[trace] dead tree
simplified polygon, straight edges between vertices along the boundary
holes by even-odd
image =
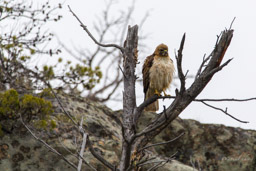
[[[232,59],[227,60],[226,62],[222,63],[225,53],[229,46],[233,36],[233,30],[230,28],[223,31],[217,39],[215,46],[212,52],[208,57],[204,58],[199,68],[194,81],[190,87],[186,88],[186,83],[187,73],[184,74],[182,67],[182,61],[183,57],[182,53],[185,42],[185,33],[183,36],[176,56],[178,76],[181,84],[179,89],[176,89],[176,96],[166,97],[153,96],[139,105],[136,104],[135,84],[137,77],[135,73],[136,65],[138,61],[138,26],[129,27],[126,39],[122,46],[118,44],[103,44],[101,40],[97,41],[87,28],[71,9],[69,9],[79,22],[81,26],[98,46],[95,54],[108,48],[113,49],[105,53],[109,55],[118,49],[122,57],[120,61],[119,57],[118,65],[123,61],[123,68],[120,67],[120,73],[112,83],[106,84],[104,88],[108,87],[108,86],[116,88],[113,85],[119,86],[122,81],[124,86],[123,95],[122,133],[122,152],[118,167],[109,162],[96,152],[90,139],[90,137],[85,131],[82,125],[83,121],[82,117],[81,123],[77,123],[69,113],[65,111],[65,110],[58,98],[57,94],[53,91],[48,81],[46,81],[44,77],[33,71],[26,68],[22,68],[22,72],[29,73],[49,87],[58,101],[63,111],[76,127],[83,138],[81,149],[79,154],[77,154],[77,158],[79,161],[78,166],[70,162],[60,153],[38,137],[26,126],[21,117],[20,116],[21,121],[33,136],[53,152],[55,153],[68,163],[73,169],[81,170],[82,163],[88,165],[94,170],[95,170],[83,157],[83,152],[86,146],[87,146],[93,156],[109,169],[114,171],[117,170],[123,171],[130,170],[135,170],[141,166],[140,164],[146,149],[153,146],[170,143],[174,140],[170,140],[166,142],[161,142],[152,145],[148,145],[156,135],[157,135],[163,130],[192,102],[200,102],[207,106],[221,111],[227,115],[240,122],[247,123],[246,121],[242,121],[229,114],[227,110],[221,109],[208,104],[207,101],[241,101],[256,100],[256,98],[244,99],[196,99],[196,98],[206,86],[213,76],[231,62]],[[162,113],[154,118],[143,130],[139,132],[137,123],[145,107],[160,98],[172,98],[174,99],[171,105],[164,109]],[[4,58],[3,53],[0,53],[0,60],[3,64]],[[150,169],[152,170],[157,168],[159,163],[158,163]],[[100,89],[93,97],[102,92]],[[10,72],[7,69],[2,72]],[[91,59],[92,61],[95,57],[95,55]],[[20,68],[24,66],[17,65]],[[168,159],[164,162],[167,162],[171,159]],[[145,158],[144,163],[148,160]],[[15,36],[13,39],[16,40]]]
[[[70,10],[80,23],[82,28],[83,28],[96,44],[102,47],[115,47],[121,51],[123,58],[123,67],[122,69],[124,85],[123,96],[122,132],[123,132],[122,151],[120,162],[118,168],[121,171],[133,169],[137,165],[132,165],[132,161],[137,157],[133,156],[143,156],[143,148],[157,135],[164,129],[193,101],[201,101],[196,98],[201,92],[216,73],[224,68],[232,59],[228,60],[222,64],[223,59],[226,51],[229,46],[233,36],[233,31],[231,28],[223,31],[218,38],[214,49],[208,57],[204,59],[199,69],[194,82],[189,88],[186,88],[186,74],[184,74],[182,67],[182,53],[185,41],[185,34],[183,35],[178,52],[176,56],[177,64],[178,76],[181,84],[179,90],[176,88],[176,97],[170,106],[164,109],[161,115],[156,116],[146,128],[140,132],[136,131],[137,123],[145,107],[160,98],[167,98],[165,97],[160,97],[156,95],[148,99],[138,106],[136,104],[135,84],[136,78],[135,71],[138,55],[137,57],[138,33],[138,26],[129,27],[126,39],[123,47],[115,44],[102,44],[97,41],[85,26],[74,13]],[[105,165],[112,170],[116,169],[116,167]]]
[[[147,145],[157,135],[162,131],[192,102],[201,102],[210,107],[217,109],[216,107],[210,105],[205,102],[212,101],[241,101],[256,100],[256,98],[244,99],[196,99],[196,98],[206,86],[213,76],[231,62],[232,59],[228,59],[226,62],[222,63],[225,53],[229,46],[233,36],[234,31],[230,28],[223,31],[216,41],[215,47],[210,55],[202,61],[197,73],[195,80],[189,88],[186,88],[186,74],[183,73],[182,65],[183,51],[185,40],[185,34],[183,35],[178,52],[176,56],[177,64],[178,76],[181,84],[179,90],[176,88],[176,96],[167,97],[163,97],[155,95],[137,106],[136,102],[135,83],[137,78],[135,72],[138,56],[137,52],[138,40],[138,26],[128,27],[128,31],[126,39],[123,46],[115,44],[103,44],[95,39],[88,29],[71,9],[69,8],[71,12],[78,21],[81,26],[95,43],[103,48],[113,47],[119,49],[123,59],[123,67],[120,69],[123,75],[123,82],[124,86],[123,95],[123,110],[121,126],[122,124],[122,149],[120,161],[118,166],[115,166],[109,162],[96,152],[91,141],[89,136],[85,131],[82,125],[83,121],[82,117],[81,123],[77,123],[68,112],[67,113],[58,98],[57,94],[51,88],[50,84],[48,84],[63,111],[76,127],[83,138],[83,141],[80,152],[77,157],[79,160],[78,166],[76,166],[70,162],[57,151],[53,149],[46,143],[36,136],[25,126],[30,131],[32,135],[53,152],[57,154],[71,166],[79,171],[81,170],[81,163],[83,162],[94,170],[83,157],[83,152],[86,145],[93,156],[109,169],[113,171],[121,171],[136,170],[146,162],[150,160],[147,158],[143,158],[147,148],[154,146],[170,143],[175,140],[170,140],[166,142],[160,142],[156,144]],[[164,110],[160,115],[156,115],[154,119],[141,131],[138,131],[137,126],[138,121],[146,106],[161,98],[174,98],[172,104],[166,108],[164,106]],[[157,162],[149,170],[154,170],[160,167],[165,163],[171,160],[173,158],[167,158],[163,163]],[[241,122],[247,123],[246,121],[242,121],[234,117],[227,112],[227,110],[222,110],[222,112]],[[181,134],[177,139],[184,134]],[[25,125],[23,121],[21,122]]]

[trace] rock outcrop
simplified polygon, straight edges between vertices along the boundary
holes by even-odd
[[[171,140],[185,131],[185,134],[174,142],[164,145],[151,148],[152,155],[156,156],[156,160],[161,160],[161,157],[169,157],[176,153],[175,158],[159,169],[163,171],[168,171],[172,170],[177,171],[203,170],[216,171],[237,171],[243,171],[255,170],[256,166],[256,131],[249,130],[245,130],[238,128],[226,127],[222,125],[202,124],[193,120],[183,120],[178,118],[154,139],[154,143]],[[93,143],[94,149],[103,156],[111,163],[117,165],[120,157],[121,141],[122,134],[120,117],[121,111],[114,111],[99,103],[93,102],[89,100],[65,95],[60,95],[61,102],[67,111],[79,122],[83,115],[84,119],[83,124]],[[0,138],[0,171],[17,171],[33,170],[48,171],[71,170],[73,168],[55,154],[51,152],[41,143],[32,136],[20,122],[17,122],[12,132],[5,132]],[[50,99],[52,101],[55,111],[53,118],[57,121],[57,128],[50,130],[33,129],[36,135],[53,147],[70,161],[77,165],[77,158],[72,154],[80,151],[81,137],[77,132],[76,129],[70,121],[63,113],[56,100]],[[84,155],[86,161],[99,171],[108,169],[98,162],[86,149]],[[139,122],[140,128],[146,125],[156,114],[148,112],[143,114]],[[92,170],[86,165],[82,165],[85,170]],[[10,125],[6,123],[0,123],[3,125]]]
[[[156,153],[161,155],[168,156],[173,154],[177,151],[176,158],[177,160],[185,164],[190,165],[196,168],[209,171],[256,171],[256,130],[245,130],[240,128],[228,127],[223,125],[211,124],[202,124],[197,121],[193,120],[184,120],[177,118],[160,134],[154,139],[154,142],[158,142],[165,141],[169,140],[178,136],[184,131],[185,135],[173,142],[165,145],[159,146],[155,148]]]

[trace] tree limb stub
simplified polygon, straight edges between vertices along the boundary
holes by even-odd
[[[184,46],[186,34],[184,32],[184,34],[181,41],[179,50],[178,51],[178,56],[176,56],[177,64],[178,76],[180,80],[181,83],[180,90],[181,95],[185,90],[185,76],[182,69],[182,57],[183,57],[182,53]]]

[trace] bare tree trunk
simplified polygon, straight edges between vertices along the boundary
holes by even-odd
[[[122,117],[123,121],[123,127],[122,132],[123,130],[122,151],[120,165],[120,169],[121,171],[125,170],[129,167],[131,155],[132,148],[132,144],[134,140],[133,137],[135,134],[135,127],[133,118],[134,118],[133,114],[136,107],[135,83],[136,79],[135,73],[135,69],[137,61],[137,55],[138,33],[138,26],[136,25],[128,28],[128,32],[126,40],[124,45],[123,62],[124,85],[123,98],[123,113]]]

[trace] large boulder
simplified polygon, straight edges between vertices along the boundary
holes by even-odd
[[[182,133],[186,133],[182,137],[171,143],[164,145],[155,147],[154,149],[157,153],[161,155],[168,156],[177,152],[176,159],[184,164],[191,165],[199,169],[210,171],[256,171],[256,130],[245,130],[240,128],[228,127],[223,125],[213,124],[203,124],[197,121],[193,120],[184,120],[177,118],[162,132],[154,139],[154,142],[158,142],[165,141],[172,139],[178,136]]]
[[[84,117],[83,125],[89,136],[95,150],[111,163],[117,166],[121,152],[121,143],[122,135],[121,130],[120,111],[115,112],[103,105],[102,104],[85,99],[61,94],[59,98],[66,111],[71,114],[76,122],[80,122],[81,118]],[[72,170],[72,167],[66,163],[63,159],[49,150],[45,145],[34,138],[28,130],[18,120],[11,132],[7,132],[3,131],[3,134],[0,138],[0,171],[36,171],[34,170],[47,171]],[[37,129],[31,126],[32,122],[26,124],[30,127],[34,134],[59,152],[68,160],[76,165],[78,164],[76,156],[80,150],[81,142],[81,136],[71,121],[64,114],[56,99],[51,98],[47,100],[53,101],[52,102],[55,112],[52,118],[57,121],[57,127],[51,130]],[[193,170],[193,168],[185,165],[180,162],[174,160],[169,162],[160,169],[164,171],[171,170],[183,171],[184,170]],[[92,156],[87,147],[84,153],[84,157],[87,162],[97,170],[109,170]],[[13,123],[2,122],[2,127],[13,125]],[[84,164],[82,169],[92,170],[89,166]],[[156,161],[161,160],[161,157],[156,154],[151,154],[156,157]],[[149,168],[149,166],[143,168]]]
[[[193,120],[184,120],[177,118],[161,133],[154,139],[153,143],[167,141],[174,138],[184,132],[186,133],[174,142],[149,149],[153,157],[158,161],[171,156],[176,153],[175,160],[171,160],[158,170],[167,171],[177,171],[208,170],[224,171],[235,170],[247,171],[255,169],[255,157],[256,131],[249,130],[245,130],[238,128],[226,127],[222,125],[202,124]],[[102,104],[78,97],[68,95],[60,94],[59,97],[64,109],[73,116],[74,120],[79,123],[82,117],[84,118],[83,125],[89,136],[95,150],[111,163],[117,165],[120,158],[122,137],[121,128],[121,115],[122,111],[113,111]],[[31,170],[49,171],[72,170],[72,167],[69,165],[60,157],[53,153],[40,142],[33,137],[18,120],[12,132],[4,132],[0,139],[0,171]],[[76,165],[78,164],[76,154],[80,151],[81,141],[82,138],[73,124],[64,114],[56,99],[49,98],[53,105],[55,113],[52,117],[57,121],[57,127],[51,130],[37,129],[30,127],[36,136],[40,138],[54,148],[67,159]],[[97,170],[109,170],[92,156],[87,147],[84,153],[84,157],[87,162]],[[146,126],[157,114],[145,111],[139,121],[139,130]],[[89,166],[84,164],[82,169],[92,170]],[[143,171],[153,166],[149,165],[142,168]],[[11,125],[7,123],[0,123],[3,125]],[[27,124],[32,126],[32,123]]]

